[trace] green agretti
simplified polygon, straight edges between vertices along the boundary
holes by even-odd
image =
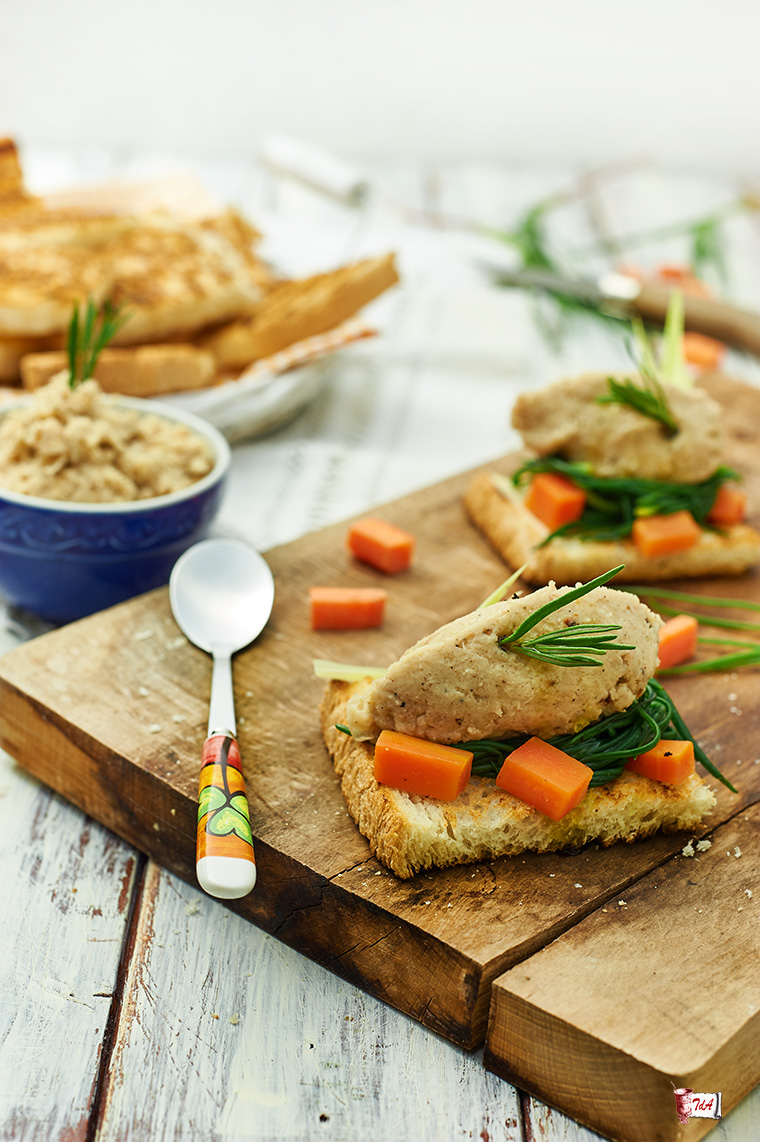
[[[720,772],[694,739],[669,696],[660,683],[652,679],[648,683],[643,695],[624,711],[600,719],[574,734],[562,734],[545,739],[552,745],[587,765],[595,772],[589,784],[593,787],[610,781],[620,776],[628,760],[653,748],[661,738],[692,741],[697,759],[711,775],[735,792],[735,788]],[[496,777],[507,755],[531,737],[524,734],[501,739],[485,739],[458,744],[457,748],[473,752],[472,774],[485,777]]]
[[[682,510],[688,510],[700,526],[704,527],[720,486],[729,479],[738,480],[738,474],[729,467],[721,466],[707,479],[697,484],[682,484],[631,477],[601,477],[594,475],[588,463],[565,460],[557,456],[548,456],[526,462],[513,476],[513,483],[518,487],[540,472],[550,472],[568,478],[586,493],[586,505],[581,519],[558,528],[543,540],[542,546],[557,537],[572,536],[584,540],[612,541],[624,539],[630,535],[636,517],[670,514]]]

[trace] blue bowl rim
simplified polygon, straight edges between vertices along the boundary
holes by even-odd
[[[56,499],[15,492],[0,486],[0,506],[4,503],[30,509],[52,511],[74,515],[133,514],[171,506],[202,494],[220,482],[227,475],[231,461],[230,446],[223,434],[209,422],[194,414],[156,400],[116,394],[105,394],[108,400],[146,414],[152,413],[167,420],[183,423],[206,439],[212,447],[215,457],[214,467],[205,476],[182,489],[163,495],[131,501],[115,501],[90,503]],[[31,396],[2,405],[0,409],[0,420],[15,409],[22,407],[31,400]]]

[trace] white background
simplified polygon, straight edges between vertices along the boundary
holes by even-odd
[[[0,0],[0,132],[12,133],[26,145],[97,146],[214,155],[254,153],[259,139],[272,130],[284,131],[355,157],[432,159],[459,158],[606,161],[644,149],[655,161],[753,176],[760,165],[758,141],[760,5],[753,0],[640,0],[632,5],[609,0],[215,0],[132,0],[127,4],[90,0]]]

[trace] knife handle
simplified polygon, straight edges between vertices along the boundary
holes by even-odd
[[[700,297],[684,296],[684,324],[686,329],[702,333],[732,346],[760,356],[760,314],[738,308],[717,300]],[[672,290],[658,285],[644,284],[636,298],[632,300],[631,305],[645,321],[661,325],[664,323]]]
[[[196,858],[196,872],[199,885],[211,896],[226,899],[236,899],[247,895],[255,885],[256,871],[249,811],[239,748],[235,737],[227,731],[214,731],[204,741],[199,787]]]

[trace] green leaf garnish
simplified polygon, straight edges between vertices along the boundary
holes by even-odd
[[[99,313],[92,299],[88,299],[82,321],[79,306],[75,303],[67,334],[67,353],[69,368],[69,385],[72,389],[85,380],[92,377],[98,357],[102,351],[128,319],[128,314],[123,313],[120,306],[112,304],[108,299]]]
[[[619,381],[612,377],[608,378],[609,394],[596,398],[598,403],[616,403],[627,406],[644,416],[661,423],[670,437],[678,433],[679,428],[662,384],[667,383],[674,387],[689,388],[693,384],[684,364],[683,349],[684,313],[683,295],[675,289],[670,296],[664,328],[662,362],[658,368],[652,346],[643,324],[639,318],[633,318],[632,325],[639,352],[638,365],[641,377],[641,384],[631,380]]]
[[[608,394],[597,397],[596,402],[600,404],[616,403],[627,406],[644,416],[657,421],[665,427],[669,436],[675,435],[678,431],[678,426],[661,385],[655,378],[642,373],[642,384],[627,379],[621,381],[608,376]]]
[[[620,776],[628,760],[654,747],[661,738],[692,741],[697,758],[709,773],[732,791],[737,791],[705,754],[684,723],[672,700],[660,683],[653,679],[648,682],[644,693],[625,710],[602,718],[573,734],[562,734],[545,739],[552,745],[592,768],[594,773],[590,783],[591,787],[602,785]],[[485,777],[496,777],[507,755],[524,743],[531,735],[520,734],[501,739],[484,739],[456,744],[461,748],[473,753],[472,774]]]
[[[524,636],[544,619],[612,579],[625,565],[620,565],[546,603],[530,615],[509,635],[498,640],[502,648],[551,664],[572,667],[601,665],[600,659],[610,649],[631,650],[635,647],[614,643],[615,633],[621,629],[619,625],[581,624],[562,627],[527,640]]]
[[[537,472],[551,472],[567,477],[587,493],[586,507],[580,519],[555,530],[542,542],[542,546],[558,536],[573,536],[583,540],[611,541],[624,539],[630,536],[634,520],[642,516],[671,514],[680,510],[688,510],[701,527],[708,526],[707,518],[720,486],[729,479],[739,480],[738,473],[722,465],[706,480],[696,484],[682,484],[631,477],[600,477],[595,475],[586,463],[550,456],[528,461],[511,477],[515,486],[519,486]]]

